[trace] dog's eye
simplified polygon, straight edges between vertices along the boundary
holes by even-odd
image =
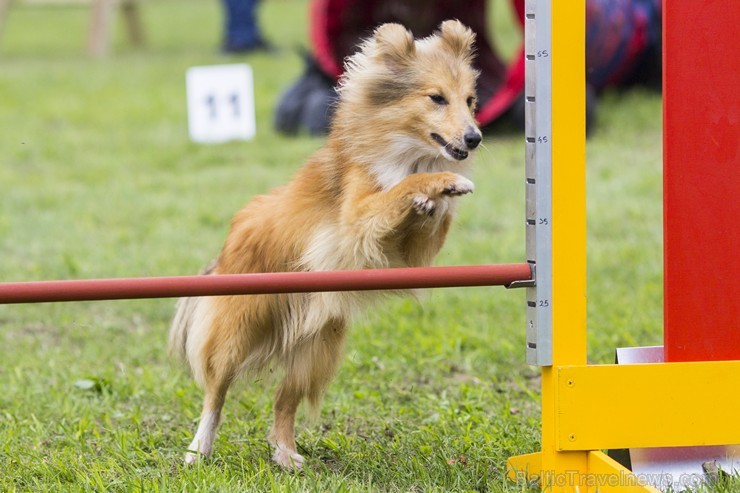
[[[437,94],[434,94],[429,96],[431,100],[435,103],[440,105],[444,105],[448,104],[447,100],[441,95]]]
[[[467,98],[467,103],[468,107],[473,108],[475,104],[475,100],[473,96]]]

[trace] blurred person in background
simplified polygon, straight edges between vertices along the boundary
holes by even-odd
[[[442,20],[456,18],[476,32],[477,57],[474,62],[481,73],[478,83],[478,122],[483,128],[497,120],[509,119],[519,128],[524,128],[525,110],[524,87],[525,83],[523,46],[513,60],[502,60],[499,56],[490,29],[487,11],[493,0],[470,0],[463,2],[448,0],[310,0],[310,50],[305,55],[305,69],[303,75],[282,93],[275,112],[275,128],[284,134],[292,135],[305,131],[313,135],[325,134],[329,130],[336,95],[334,88],[342,72],[344,58],[352,53],[359,41],[382,22],[400,22],[419,36],[429,35]],[[586,31],[586,87],[587,129],[594,127],[599,94],[609,88],[627,88],[639,85],[661,90],[661,42],[662,0],[585,0]],[[496,0],[509,4],[523,37],[525,0]]]

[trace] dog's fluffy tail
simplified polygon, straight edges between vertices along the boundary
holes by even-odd
[[[198,297],[180,298],[176,305],[176,311],[170,329],[168,347],[170,356],[177,359],[185,364],[192,373],[193,369],[193,364],[188,356],[187,345],[188,338],[192,332],[195,319],[195,313],[199,304],[202,302],[203,298]],[[211,274],[215,267],[215,261],[200,273],[203,275]]]
[[[194,313],[200,298],[180,298],[177,303],[175,315],[172,322],[170,330],[168,347],[170,356],[184,363],[190,370],[190,365],[186,350],[188,335],[191,329]]]

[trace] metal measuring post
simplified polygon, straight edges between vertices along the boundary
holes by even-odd
[[[526,249],[527,261],[536,269],[536,285],[527,288],[526,331],[526,359],[529,364],[543,366],[552,366],[552,173],[552,157],[551,152],[552,130],[551,47],[551,0],[525,0],[525,115],[526,163]]]

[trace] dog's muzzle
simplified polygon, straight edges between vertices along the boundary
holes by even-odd
[[[445,149],[445,151],[453,158],[457,160],[463,160],[467,158],[469,154],[469,151],[475,149],[480,143],[482,139],[480,132],[470,127],[463,136],[463,141],[467,149],[461,149],[454,146],[436,133],[431,134],[432,139]]]

